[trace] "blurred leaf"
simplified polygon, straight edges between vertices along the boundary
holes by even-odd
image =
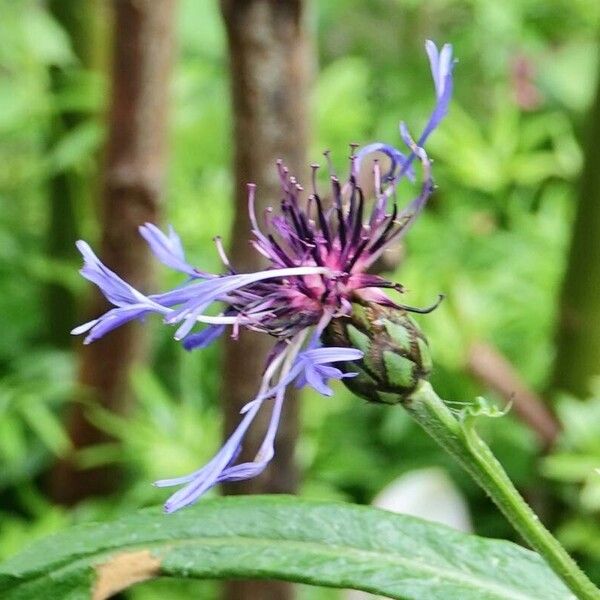
[[[65,509],[61,507],[54,507],[47,503],[44,510],[39,512],[37,520],[33,521],[7,514],[0,514],[0,533],[2,541],[0,548],[0,559],[4,560],[39,539],[43,538],[64,528],[70,523]]]
[[[48,406],[32,397],[24,398],[24,401],[21,405],[21,413],[24,420],[38,436],[48,449],[58,456],[65,454],[71,447],[71,442],[58,417],[50,410]]]
[[[578,507],[589,513],[600,511],[600,475],[598,470],[600,466],[600,398],[591,398],[584,402],[570,397],[562,397],[557,405],[557,411],[562,427],[562,433],[556,446],[550,454],[542,460],[542,473],[548,478],[567,483],[576,484],[577,498],[579,503]]]
[[[219,445],[221,430],[220,418],[214,408],[205,406],[200,391],[196,389],[193,402],[183,402],[163,385],[161,380],[146,367],[133,370],[131,381],[136,400],[131,411],[126,415],[118,414],[92,403],[86,406],[86,417],[95,426],[115,438],[114,442],[77,449],[73,459],[80,469],[92,468],[109,464],[119,464],[135,474],[119,500],[130,508],[157,503],[165,494],[150,484],[153,480],[196,470],[200,464],[207,461]]]
[[[145,413],[155,425],[159,426],[167,430],[176,430],[176,414],[173,410],[173,400],[157,378],[147,369],[136,368],[131,375],[131,383],[135,394],[139,402],[143,403],[145,409]]]
[[[10,364],[10,375],[4,377],[0,383],[0,489],[25,481],[31,480],[49,460],[50,454],[61,455],[70,448],[70,442],[59,417],[59,409],[71,397],[72,385],[71,357],[61,352],[30,349],[21,353]]]
[[[600,465],[600,457],[563,453],[558,453],[547,457],[543,460],[542,467],[542,471],[545,476],[551,478],[566,482],[581,482],[591,475],[597,476],[595,471]]]
[[[325,149],[331,149],[335,150],[332,157],[345,160],[348,152],[348,143],[364,140],[370,118],[370,105],[367,93],[369,72],[366,62],[360,58],[348,57],[336,61],[324,69],[320,74],[315,95],[314,107],[316,111],[317,124],[320,135],[320,146],[314,150],[319,154]],[[338,156],[341,151],[343,155]]]
[[[48,167],[51,173],[60,172],[81,165],[82,161],[90,158],[98,149],[102,138],[103,128],[95,119],[90,119],[71,128],[69,132],[61,137],[57,144],[50,152],[48,156]]]
[[[29,46],[34,53],[36,58],[45,64],[60,65],[72,63],[75,59],[67,33],[54,21],[48,12],[39,5],[29,0],[24,3],[30,6],[24,13],[25,20],[24,28]]]
[[[582,112],[589,106],[593,98],[595,75],[598,71],[598,55],[597,42],[590,40],[570,40],[567,44],[557,49],[551,49],[541,60],[541,70],[540,77],[543,84],[551,94],[568,107],[574,110]],[[596,2],[595,11],[598,12],[598,6]]]
[[[69,598],[88,598],[92,588],[96,599],[105,598],[137,581],[158,576],[200,578],[276,578],[332,587],[357,588],[399,599],[448,598],[502,600],[529,599],[570,600],[572,595],[537,554],[512,543],[469,536],[440,525],[375,509],[334,503],[307,502],[281,496],[235,497],[204,502],[168,517],[154,509],[141,512],[111,523],[83,525],[43,540],[0,566],[0,590],[6,600],[24,600],[42,597]]]

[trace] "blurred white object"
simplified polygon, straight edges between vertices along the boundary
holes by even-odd
[[[467,533],[472,531],[471,521],[467,504],[460,491],[442,468],[433,467],[408,472],[392,482],[381,491],[372,502],[374,506],[398,513],[410,515],[446,525],[453,528]]]
[[[392,482],[381,491],[372,502],[374,506],[397,513],[409,515],[445,525],[467,533],[472,531],[472,524],[467,504],[461,493],[443,469],[432,467],[408,472]],[[349,590],[344,596],[344,600],[374,600],[382,597],[358,591]]]

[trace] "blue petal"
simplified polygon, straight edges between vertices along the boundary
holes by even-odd
[[[341,370],[327,365],[334,362],[347,362],[358,360],[363,357],[363,353],[358,349],[339,347],[324,347],[304,351],[297,357],[295,366],[290,372],[290,380],[294,380],[296,387],[300,388],[310,386],[323,395],[329,396],[334,393],[327,384],[328,380],[333,379],[339,380],[347,376]]]
[[[426,49],[429,56],[431,70],[435,88],[437,101],[433,112],[426,126],[417,143],[419,146],[423,146],[427,138],[447,114],[453,90],[453,84],[452,71],[455,63],[452,53],[452,46],[449,44],[445,44],[439,53],[434,43],[429,40],[426,43]]]
[[[154,482],[157,487],[187,484],[170,497],[165,504],[165,511],[171,513],[197,501],[204,493],[217,484],[226,481],[237,481],[254,477],[262,472],[274,455],[274,441],[279,423],[285,388],[283,388],[277,393],[267,433],[254,461],[233,465],[240,452],[243,438],[247,430],[260,408],[265,397],[257,398],[258,402],[252,402],[250,408],[234,432],[215,456],[206,466],[187,476]]]
[[[308,367],[304,372],[304,376],[306,381],[306,384],[310,386],[318,392],[325,396],[329,396],[333,395],[333,391],[330,387],[326,385],[327,378],[315,368]]]
[[[415,177],[414,169],[408,165],[408,159],[407,155],[391,145],[379,142],[375,142],[367,145],[359,149],[356,154],[358,164],[361,164],[362,160],[369,154],[376,152],[382,153],[389,157],[391,164],[387,173],[382,176],[383,183],[393,180],[398,168],[407,165],[406,174],[411,181],[414,181]]]
[[[163,480],[155,482],[155,486],[162,487],[177,485],[182,482],[188,483],[168,499],[164,507],[166,512],[170,513],[195,502],[207,491],[222,480],[221,478],[224,471],[238,455],[244,435],[258,412],[261,404],[257,404],[246,414],[234,432],[220,450],[206,466],[190,475],[170,480]]]
[[[117,306],[124,306],[136,303],[143,303],[147,301],[146,297],[122,279],[102,263],[95,254],[89,245],[84,240],[80,240],[75,243],[84,258],[84,265],[80,272],[85,278],[97,285],[108,300],[113,304]]]
[[[436,103],[433,111],[426,125],[417,142],[418,147],[422,147],[429,136],[440,123],[447,114],[453,90],[453,84],[452,71],[455,63],[451,44],[445,44],[440,53],[432,41],[428,40],[426,44],[426,49],[429,59],[436,95]],[[372,143],[360,149],[357,153],[358,164],[367,154],[378,151],[386,154],[392,162],[392,166],[389,172],[383,177],[384,181],[396,183],[405,175],[414,180],[414,173],[411,166],[416,156],[413,150],[406,156],[394,147],[383,143]]]
[[[298,358],[314,364],[324,364],[334,362],[344,362],[362,359],[364,353],[357,349],[342,347],[323,347],[321,348],[308,350],[300,354]]]
[[[75,328],[70,332],[75,335],[90,331],[84,341],[86,345],[102,337],[114,329],[126,323],[143,317],[153,310],[146,305],[140,304],[133,305],[111,309],[99,318]]]
[[[176,304],[182,304],[182,306],[168,316],[167,323],[183,323],[175,334],[176,339],[181,339],[187,335],[196,323],[197,319],[208,307],[211,303],[223,299],[228,293],[260,281],[279,278],[323,273],[324,269],[320,267],[307,266],[278,269],[270,269],[247,274],[239,274],[220,277],[192,284],[163,294],[152,295],[148,298],[165,306],[172,306]]]
[[[98,286],[104,295],[116,308],[110,310],[100,317],[73,329],[71,333],[75,335],[91,331],[83,343],[89,344],[116,328],[132,320],[140,318],[152,312],[163,314],[168,313],[169,309],[154,302],[127,283],[101,262],[86,242],[79,240],[76,244],[84,258],[84,265],[80,272],[84,277]]]
[[[146,223],[139,227],[139,232],[148,244],[151,250],[160,262],[174,269],[180,271],[189,275],[194,278],[210,276],[197,270],[185,261],[185,254],[179,237],[170,225],[168,236],[163,233],[157,226],[151,223]]]
[[[211,344],[215,340],[223,333],[226,327],[225,325],[211,325],[197,333],[187,336],[182,343],[184,348],[189,351],[196,349],[204,348]]]

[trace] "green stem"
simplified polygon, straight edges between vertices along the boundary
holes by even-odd
[[[491,498],[527,543],[539,553],[576,596],[579,600],[600,600],[600,592],[592,583],[560,544],[544,526],[516,489],[500,464],[484,441],[479,437],[472,427],[458,420],[438,396],[428,382],[421,382],[418,387],[403,404],[407,411],[431,437],[457,460]]]

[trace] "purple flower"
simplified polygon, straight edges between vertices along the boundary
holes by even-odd
[[[399,308],[408,308],[389,297],[384,290],[403,292],[402,286],[366,271],[381,254],[407,232],[433,191],[430,163],[422,144],[447,113],[452,89],[452,47],[446,44],[440,52],[429,40],[426,45],[436,92],[436,105],[425,128],[416,142],[402,122],[401,137],[407,147],[405,152],[383,143],[372,143],[351,154],[349,176],[344,182],[331,172],[327,205],[317,189],[315,164],[309,194],[278,160],[277,166],[281,187],[280,211],[268,210],[259,221],[255,211],[255,185],[248,185],[248,205],[254,248],[269,261],[266,270],[241,275],[233,269],[217,237],[216,245],[225,267],[223,275],[202,272],[187,262],[180,239],[171,227],[166,235],[153,224],[144,224],[139,230],[160,262],[188,276],[186,282],[172,291],[144,296],[101,263],[86,242],[76,244],[84,257],[83,276],[97,285],[114,307],[103,315],[74,329],[73,334],[88,333],[84,343],[92,342],[122,324],[154,313],[162,315],[166,324],[176,326],[174,337],[188,350],[205,347],[231,326],[234,339],[242,327],[269,334],[277,341],[269,357],[257,396],[244,407],[241,423],[212,460],[202,468],[186,476],[156,482],[157,487],[182,486],[164,505],[168,513],[195,502],[204,493],[219,482],[246,479],[261,473],[274,455],[274,442],[287,385],[308,386],[329,397],[333,392],[327,382],[352,376],[331,365],[337,362],[349,362],[363,357],[358,349],[318,347],[320,336],[333,318],[348,315],[354,301],[366,301]],[[259,410],[264,407],[272,413],[268,429],[257,455],[252,462],[237,463],[245,434]],[[368,205],[356,178],[363,158],[374,152],[385,153],[391,161],[389,170],[382,174],[376,162],[373,170],[375,197]],[[416,178],[415,160],[421,165],[422,181],[414,199],[400,210],[395,201],[395,190],[404,177],[414,182]],[[215,304],[222,306],[219,313],[210,310]]]

